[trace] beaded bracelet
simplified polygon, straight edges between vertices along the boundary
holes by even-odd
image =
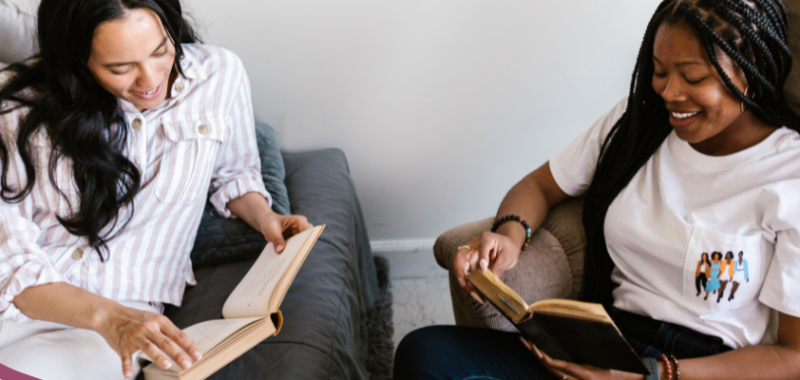
[[[680,375],[679,369],[680,367],[677,359],[674,355],[670,355],[670,359],[672,360],[674,364],[675,374],[675,380],[680,380],[681,376]]]
[[[532,234],[531,230],[529,226],[525,220],[521,219],[521,217],[516,215],[511,214],[503,217],[499,219],[494,223],[492,227],[491,232],[496,232],[499,227],[504,223],[512,220],[521,223],[524,228],[526,232],[526,238],[524,243],[521,248],[521,252],[525,250],[529,244]]]
[[[659,357],[661,361],[663,361],[665,364],[666,369],[667,377],[668,380],[673,380],[673,369],[671,364],[669,360],[666,356],[665,354],[661,354]]]

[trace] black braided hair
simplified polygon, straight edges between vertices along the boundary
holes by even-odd
[[[662,144],[673,129],[669,123],[669,115],[664,101],[650,85],[654,71],[653,52],[656,32],[663,23],[684,24],[692,28],[705,48],[709,58],[728,89],[760,119],[774,126],[784,126],[800,132],[800,118],[789,107],[784,97],[783,86],[792,68],[792,55],[788,47],[788,15],[781,0],[664,0],[657,8],[646,30],[632,77],[627,109],[604,141],[595,175],[585,197],[583,220],[587,238],[586,269],[582,299],[609,306],[613,303],[611,275],[614,265],[608,253],[604,233],[604,222],[610,204],[629,183],[633,177]],[[750,88],[748,95],[757,94],[754,98],[748,97],[737,88],[722,68],[717,58],[721,51],[742,68]]]

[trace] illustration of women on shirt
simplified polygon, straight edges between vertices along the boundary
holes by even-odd
[[[734,273],[732,279],[732,287],[730,296],[728,297],[728,301],[734,300],[734,296],[741,283],[745,282],[749,282],[749,271],[748,264],[747,260],[743,259],[743,253],[741,250],[738,254],[738,260],[734,261]]]
[[[720,287],[719,276],[722,256],[721,252],[716,251],[711,254],[710,276],[706,285],[706,295],[703,300],[707,300],[709,293],[715,294]]]
[[[695,283],[697,292],[696,296],[699,296],[703,290],[705,290],[709,278],[711,273],[710,268],[711,263],[707,252],[703,252],[700,259],[697,264],[697,267],[695,275]],[[708,296],[708,292],[706,292],[706,297]]]
[[[725,259],[721,263],[719,278],[720,286],[718,293],[717,303],[719,303],[724,293],[729,282],[732,281],[734,274],[734,257],[733,252],[729,251],[725,254]]]

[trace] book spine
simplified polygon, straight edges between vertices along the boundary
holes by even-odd
[[[561,343],[542,325],[536,321],[534,317],[531,317],[526,320],[515,325],[525,338],[536,345],[538,349],[542,351],[552,358],[571,362],[575,362],[574,358],[569,353]]]

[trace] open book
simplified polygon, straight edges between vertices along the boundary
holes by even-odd
[[[467,280],[488,300],[518,328],[523,336],[552,358],[580,364],[587,364],[597,367],[647,375],[649,371],[639,357],[624,338],[601,304],[559,299],[542,300],[529,306],[519,295],[506,285],[492,271],[479,269],[467,275]]]
[[[256,261],[225,302],[222,312],[224,319],[205,321],[182,330],[195,342],[204,356],[187,370],[182,370],[178,364],[174,362],[169,370],[163,370],[154,363],[147,365],[143,370],[146,380],[171,379],[189,380],[204,379],[270,336],[276,335],[280,330],[283,319],[278,309],[297,272],[324,228],[324,225],[309,229],[286,240],[286,247],[281,254],[277,254],[272,243],[267,245]],[[142,359],[151,360],[145,355],[141,355]]]

